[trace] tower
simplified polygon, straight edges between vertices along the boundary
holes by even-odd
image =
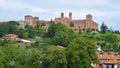
[[[34,28],[39,20],[39,18],[37,17],[33,17],[32,27],[33,26]]]
[[[91,14],[87,14],[86,17],[86,29],[91,28],[92,28],[92,15]]]
[[[26,15],[25,18],[25,23],[30,24],[28,25],[32,25],[33,19],[33,17],[29,15]]]
[[[37,17],[33,17],[30,15],[26,15],[24,19],[26,24],[27,24],[34,27],[35,26],[37,21],[39,21],[39,18]]]
[[[69,19],[72,20],[72,12],[69,12]]]
[[[61,18],[64,18],[64,13],[62,11],[61,15]]]
[[[92,15],[91,14],[87,14],[86,16],[86,20],[92,20]]]

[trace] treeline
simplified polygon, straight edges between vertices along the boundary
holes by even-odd
[[[20,38],[34,38],[36,36],[41,36],[45,33],[45,29],[43,29],[39,27],[34,27],[27,25],[26,24],[25,28],[19,28],[19,23],[16,21],[7,21],[9,22],[0,23],[0,37],[4,36],[6,34],[15,34],[19,35]]]
[[[39,63],[39,59],[40,55],[39,55],[38,51],[34,50],[26,50],[25,48],[17,46],[18,45],[12,44],[9,43],[9,44],[2,46],[0,46],[0,68],[41,68],[41,64]]]
[[[93,41],[85,40],[86,39],[75,38],[77,39],[73,39],[67,47],[65,48],[61,46],[51,45],[46,46],[42,48],[38,49],[37,50],[33,48],[29,48],[21,46],[20,46],[14,42],[13,41],[9,41],[2,46],[0,46],[0,67],[3,68],[61,68],[62,65],[62,68],[92,68],[91,63],[99,63],[98,59],[97,58],[96,53],[95,46]]]
[[[9,34],[13,33],[17,33],[17,26],[20,24],[18,22],[14,21],[10,21],[8,22],[0,23],[0,37],[1,37],[6,34],[8,34],[11,33]]]

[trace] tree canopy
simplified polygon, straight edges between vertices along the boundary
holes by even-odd
[[[52,23],[49,27],[48,29],[47,36],[51,38],[52,38],[56,35],[60,33],[58,32],[64,32],[62,33],[69,34],[70,33],[70,29],[68,27],[61,23],[56,23],[58,24]]]
[[[42,67],[45,68],[61,68],[62,65],[62,68],[66,68],[67,63],[66,56],[64,49],[56,46],[51,45],[53,46],[49,46],[42,51],[41,54],[40,58],[41,58],[42,63]]]
[[[106,33],[108,28],[104,23],[105,22],[103,22],[100,28],[101,29],[101,33]]]
[[[90,68],[91,67],[91,63],[98,63],[98,60],[96,54],[95,48],[95,44],[93,42],[86,40],[78,38],[77,38],[72,41],[71,42],[69,46],[68,46],[66,50],[67,52],[67,56],[68,68]]]

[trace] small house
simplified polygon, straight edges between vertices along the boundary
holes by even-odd
[[[18,40],[19,39],[18,35],[14,34],[7,34],[1,38],[4,38],[2,39],[13,40]]]

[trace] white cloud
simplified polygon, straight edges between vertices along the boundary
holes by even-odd
[[[7,0],[0,0],[0,8],[7,9],[11,8],[14,9],[19,9],[25,7],[27,5],[13,1]]]
[[[47,10],[40,8],[36,7],[31,5],[29,5],[15,1],[5,0],[0,0],[0,8],[10,10],[14,10],[12,9],[24,11],[25,10],[30,10],[28,12],[34,13],[38,13],[45,12]]]
[[[81,7],[85,7],[98,6],[104,6],[109,4],[109,1],[107,0],[60,0],[60,3],[68,5],[75,5]]]

